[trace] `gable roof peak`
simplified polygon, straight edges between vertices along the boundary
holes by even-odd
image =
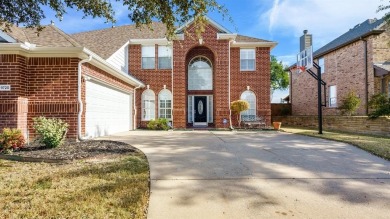
[[[219,30],[221,34],[222,33],[231,34],[232,32],[206,15],[203,15],[203,16],[207,22]],[[192,18],[186,23],[178,28],[177,27],[176,33],[183,33],[183,29],[184,29],[192,24],[195,20],[195,18]]]

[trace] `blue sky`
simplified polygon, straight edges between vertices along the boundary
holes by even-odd
[[[222,15],[215,12],[210,12],[208,16],[233,32],[237,32],[241,34],[278,42],[278,46],[273,49],[271,53],[286,65],[293,64],[296,60],[295,56],[299,51],[299,38],[302,34],[303,30],[306,29],[313,35],[313,44],[314,50],[318,49],[355,26],[369,18],[379,18],[383,16],[383,13],[377,13],[376,10],[381,3],[387,3],[387,1],[377,0],[265,0],[218,0],[219,3],[224,5],[229,10],[229,14],[233,19],[234,23],[223,19]],[[73,33],[110,27],[113,24],[105,24],[103,19],[96,19],[90,18],[80,19],[84,16],[79,12],[71,10],[64,16],[62,21],[59,21],[51,10],[45,9],[47,18],[42,21],[42,24],[48,24],[52,19],[57,26],[68,33]],[[129,11],[118,2],[112,1],[116,12],[117,26],[123,25],[132,23],[127,17]],[[288,95],[288,91],[276,91],[273,96],[273,102],[278,102],[280,98]]]

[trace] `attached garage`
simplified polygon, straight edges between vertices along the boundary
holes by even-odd
[[[132,103],[133,97],[132,93],[127,93],[96,81],[90,80],[86,82],[86,123],[85,125],[86,131],[85,135],[89,137],[97,137],[125,131],[132,130]]]

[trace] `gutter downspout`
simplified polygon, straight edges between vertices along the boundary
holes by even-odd
[[[140,88],[142,85],[137,86],[139,87],[134,88],[133,99],[133,107],[134,111],[133,120],[133,130],[137,129],[136,128],[136,118],[137,114],[136,99],[136,90]]]
[[[229,120],[230,130],[234,130],[233,126],[232,125],[232,112],[230,107],[231,99],[231,60],[230,55],[231,51],[231,44],[233,41],[234,40],[229,40],[228,53],[228,86],[228,98],[229,116]]]
[[[171,118],[171,122],[172,130],[174,127],[174,115],[173,111],[174,107],[174,64],[173,59],[174,47],[174,43],[172,40],[171,59],[171,85],[172,101],[171,99],[172,103]]]
[[[78,101],[80,108],[78,115],[78,129],[77,127],[78,134],[77,136],[79,141],[83,141],[88,139],[82,136],[81,122],[83,110],[83,104],[81,94],[81,87],[82,65],[83,63],[90,62],[92,59],[92,55],[88,55],[90,56],[86,59],[82,60],[78,63]]]
[[[368,63],[367,65],[368,59],[368,55],[367,53],[368,49],[367,40],[366,40],[362,38],[361,39],[364,43],[364,55],[365,71],[365,103],[366,101],[365,108],[365,114],[368,115],[368,83]]]

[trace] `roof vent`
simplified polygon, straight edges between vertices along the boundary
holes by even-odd
[[[308,32],[308,30],[304,30],[303,33],[306,35]]]
[[[55,25],[54,21],[52,19],[51,21],[51,25]]]

